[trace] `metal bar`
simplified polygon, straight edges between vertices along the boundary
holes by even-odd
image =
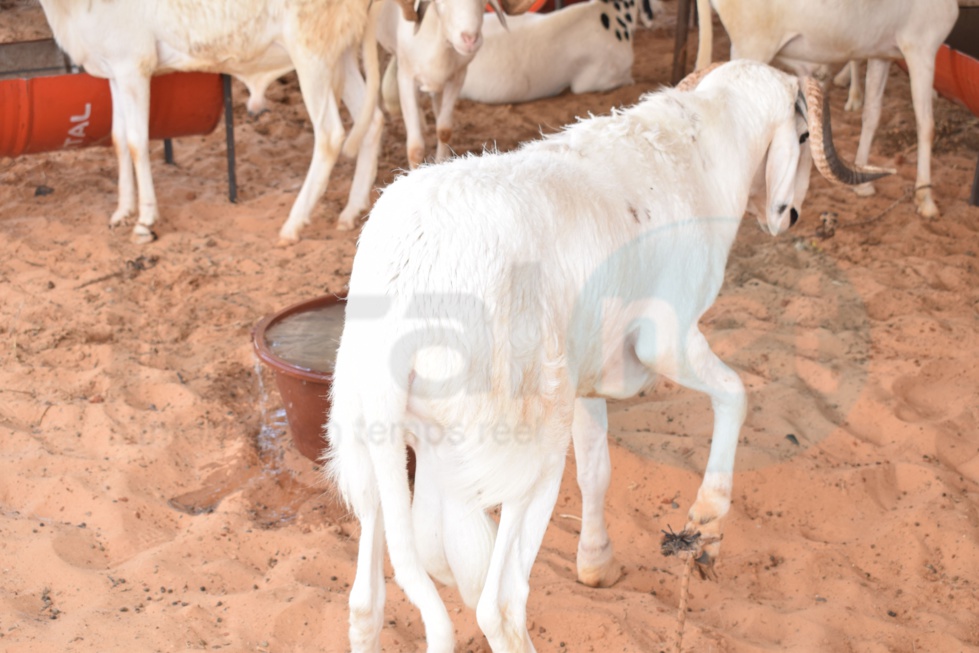
[[[979,159],[977,162],[971,194],[970,199],[970,204],[973,206],[979,206]]]
[[[237,189],[235,163],[234,125],[233,116],[231,78],[229,74],[222,74],[223,93],[224,101],[227,158],[229,193],[229,201],[233,203],[237,202]]]
[[[164,138],[164,156],[166,164],[174,165],[174,159],[172,139],[168,138]]]

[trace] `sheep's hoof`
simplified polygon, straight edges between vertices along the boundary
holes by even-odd
[[[844,107],[845,111],[850,112],[854,112],[862,110],[863,105],[863,99],[848,100]]]
[[[597,548],[579,546],[577,554],[577,566],[578,582],[591,587],[609,587],[615,584],[623,575],[622,566],[614,559],[614,552],[611,541],[607,541],[604,546]]]
[[[707,551],[703,551],[694,561],[696,569],[701,579],[704,580],[717,581],[717,574],[714,567],[715,559]]]
[[[138,245],[143,245],[151,243],[157,240],[158,237],[156,233],[144,227],[142,230],[138,228],[132,233],[131,242]]]
[[[613,586],[623,575],[623,568],[613,557],[606,565],[597,567],[578,567],[578,581],[586,586],[598,588],[605,588]]]
[[[260,117],[269,112],[269,109],[264,105],[254,109],[250,107],[247,108],[247,115],[251,121],[257,121]]]
[[[109,223],[110,229],[120,225],[128,218],[134,214],[133,210],[125,209],[117,209],[110,218]]]
[[[280,236],[276,244],[276,248],[288,248],[293,246],[297,244],[301,240],[297,237],[286,237],[280,235]]]
[[[355,229],[355,223],[353,219],[346,220],[340,219],[337,224],[337,231],[349,231]]]
[[[932,219],[940,217],[940,213],[930,194],[923,194],[928,191],[918,191],[924,195],[922,196],[916,196],[916,210],[918,214],[925,218]]]

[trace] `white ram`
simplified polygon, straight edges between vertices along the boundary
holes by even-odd
[[[931,154],[934,131],[932,91],[936,53],[955,23],[958,15],[958,0],[697,0],[700,30],[696,68],[701,69],[710,63],[712,42],[711,4],[717,12],[731,40],[731,58],[748,58],[768,63],[776,61],[798,74],[810,74],[819,65],[844,63],[852,60],[869,59],[868,64],[861,134],[855,159],[856,166],[866,165],[874,134],[879,123],[884,89],[891,60],[903,57],[907,63],[917,127],[917,177],[915,185],[915,201],[918,213],[926,217],[937,217],[939,212],[931,193]],[[872,194],[875,190],[869,184],[857,189],[860,194]]]
[[[379,651],[384,607],[384,541],[398,582],[422,614],[430,653],[453,652],[453,626],[431,578],[458,587],[494,651],[517,653],[534,650],[525,622],[529,575],[556,500],[569,441],[573,438],[584,505],[577,574],[588,585],[608,584],[618,575],[604,519],[604,497],[610,478],[605,397],[632,397],[662,376],[710,395],[716,419],[705,478],[689,513],[689,525],[707,537],[717,535],[730,502],[735,449],[747,404],[741,379],[712,352],[697,323],[720,291],[727,258],[753,189],[760,193],[760,223],[776,235],[796,221],[814,159],[822,172],[855,184],[876,176],[844,169],[828,141],[820,88],[757,62],[728,62],[707,75],[694,91],[664,90],[610,116],[590,118],[511,152],[464,157],[411,171],[383,191],[363,229],[354,261],[327,422],[327,472],[362,523],[357,572],[350,594],[350,640],[354,653]],[[417,453],[413,495],[406,472],[406,444]],[[486,511],[501,505],[498,526]],[[705,552],[712,558],[719,547],[715,541]]]
[[[367,143],[360,153],[347,207],[341,215],[341,224],[352,225],[354,217],[369,206],[369,191],[373,184],[377,158],[367,145],[378,147],[383,118],[375,106],[379,77],[373,29],[377,16],[369,14],[370,0],[40,0],[57,42],[69,56],[89,73],[109,79],[113,105],[112,135],[119,166],[119,203],[109,222],[114,227],[139,209],[132,240],[143,244],[156,238],[152,228],[158,217],[158,206],[151,174],[148,150],[149,76],[169,70],[200,70],[230,73],[242,79],[253,94],[248,108],[259,109],[266,84],[295,68],[314,131],[314,150],[309,171],[280,235],[283,242],[295,241],[322,194],[341,148],[351,156],[366,137]],[[334,88],[343,88],[343,100],[358,117],[346,143]],[[357,47],[363,42],[367,87],[357,65]]]
[[[376,37],[383,47],[394,56],[385,76],[386,101],[390,107],[395,104],[394,98],[399,97],[401,115],[405,121],[407,156],[410,168],[415,168],[423,162],[425,152],[422,117],[418,103],[417,90],[431,94],[436,120],[437,140],[436,161],[442,161],[449,156],[453,113],[469,64],[484,41],[481,30],[485,13],[486,0],[419,0],[417,17],[400,10],[389,0],[380,15]],[[501,23],[505,23],[504,14],[516,15],[524,12],[533,4],[533,0],[489,0]]]
[[[591,0],[546,13],[529,13],[509,19],[506,26],[491,21],[483,26],[483,45],[469,65],[461,93],[463,99],[493,104],[526,102],[557,95],[567,89],[574,93],[602,92],[632,83],[633,35],[638,25],[651,26],[653,18],[653,6],[645,0]]]

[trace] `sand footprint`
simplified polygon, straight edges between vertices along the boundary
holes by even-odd
[[[901,377],[894,382],[892,390],[899,403],[895,406],[895,415],[903,421],[912,423],[927,422],[935,422],[960,415],[964,410],[971,409],[978,385],[976,368],[956,361],[935,361],[924,366],[918,374]]]

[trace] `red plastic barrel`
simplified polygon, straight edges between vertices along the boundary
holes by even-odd
[[[21,78],[0,81],[0,156],[14,157],[18,155],[111,143],[112,104],[108,81],[82,73],[43,77]],[[222,113],[223,101],[220,75],[211,73],[181,72],[152,77],[149,133],[151,140],[209,133],[216,127]]]
[[[974,114],[979,115],[979,60],[968,55],[943,45],[936,56],[936,63],[934,83],[935,89],[944,96],[962,103]]]

